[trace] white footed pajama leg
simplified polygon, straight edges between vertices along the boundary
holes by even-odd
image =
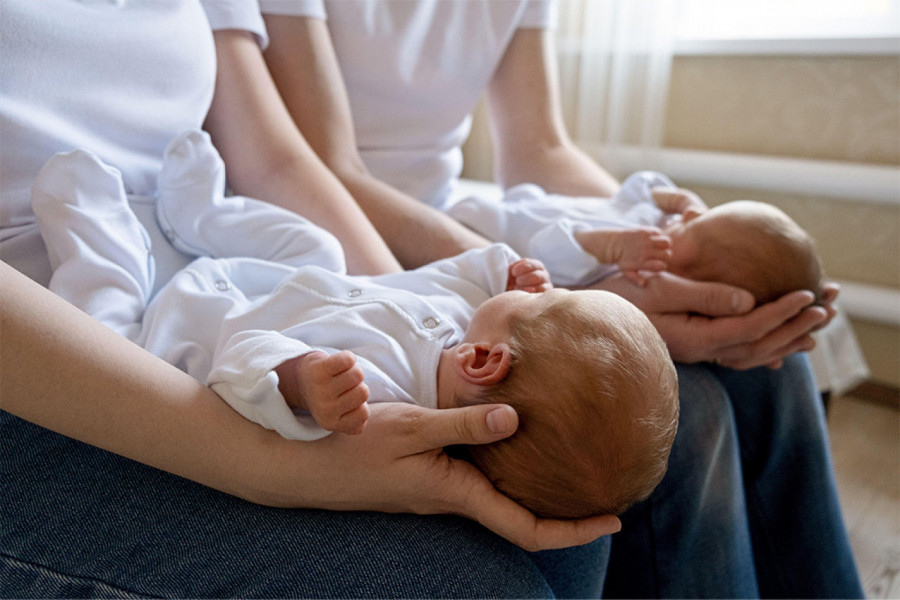
[[[122,335],[134,341],[139,336],[143,314],[149,300],[154,274],[154,266],[148,235],[129,207],[119,171],[105,164],[94,154],[80,149],[72,152],[55,155],[41,170],[32,187],[32,206],[48,252],[53,272],[49,287],[52,291]]]
[[[297,214],[271,204],[242,196],[225,196],[225,166],[207,133],[202,131],[189,131],[178,136],[166,149],[163,166],[158,181],[159,194],[157,216],[161,228],[176,248],[191,255],[218,258],[241,257],[263,259],[296,267],[313,264],[337,272],[346,272],[343,248],[334,236]]]

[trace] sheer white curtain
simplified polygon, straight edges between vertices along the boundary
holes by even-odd
[[[662,144],[678,0],[560,0],[560,16],[558,38],[563,104],[569,129],[577,143],[600,158],[609,169],[615,172],[639,163],[649,168],[656,160],[655,152]]]

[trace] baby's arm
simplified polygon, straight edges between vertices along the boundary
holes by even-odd
[[[671,256],[671,240],[656,227],[636,227],[629,229],[591,229],[574,232],[574,237],[584,250],[595,257],[599,262],[618,265],[624,274],[635,283],[642,284],[644,280],[639,271],[662,271],[666,269]]]
[[[363,433],[370,412],[366,403],[369,397],[369,390],[364,381],[364,373],[352,352],[344,351],[330,355],[318,350],[288,360],[274,369],[279,378],[279,390],[290,407],[309,410],[318,425],[324,429],[353,435]]]
[[[508,278],[507,291],[519,290],[531,293],[538,293],[546,291],[553,287],[549,273],[541,262],[535,259],[523,258],[513,262],[509,266],[509,274]]]
[[[709,209],[704,201],[695,193],[689,190],[671,187],[657,186],[652,188],[651,193],[656,206],[666,214],[678,214],[686,217],[690,214],[698,215]]]

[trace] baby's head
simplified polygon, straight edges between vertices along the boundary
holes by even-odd
[[[682,224],[677,222],[665,231],[672,237],[673,258],[669,268],[671,272],[694,280],[723,282],[751,291],[759,304],[774,300],[789,292],[803,289],[815,292],[818,301],[822,299],[823,287],[823,271],[812,238],[789,217],[776,207],[760,202],[744,200],[731,202],[714,207],[698,216],[688,216]]]
[[[509,292],[486,302],[473,319],[465,339],[488,339],[486,329],[505,333],[511,360],[505,378],[491,385],[479,386],[474,398],[458,399],[461,405],[489,402],[505,403],[514,407],[519,416],[519,428],[512,437],[490,445],[469,447],[471,457],[499,490],[542,517],[577,518],[600,514],[617,514],[650,494],[664,474],[677,425],[678,405],[676,373],[664,342],[646,316],[628,301],[603,291],[570,291],[556,289],[540,294]]]

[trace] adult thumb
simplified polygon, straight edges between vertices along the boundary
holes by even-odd
[[[456,445],[486,444],[498,441],[512,435],[518,427],[518,416],[511,406],[499,404],[487,404],[430,411],[427,419],[420,420],[420,435],[428,441],[428,445],[434,448]]]

